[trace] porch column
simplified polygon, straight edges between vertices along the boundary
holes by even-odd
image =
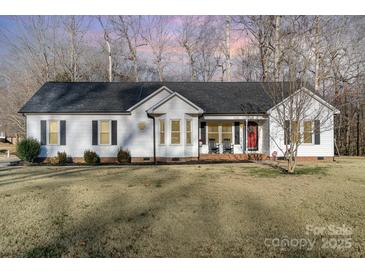
[[[222,146],[223,142],[222,138],[223,140],[222,135],[222,125],[220,122],[218,125],[218,137],[219,149],[219,153],[222,154],[223,152],[223,148]]]

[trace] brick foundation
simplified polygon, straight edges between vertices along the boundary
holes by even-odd
[[[154,162],[154,158],[152,157],[132,157],[131,159],[131,163],[152,163]]]
[[[118,163],[118,161],[116,157],[100,157],[100,163],[110,163],[108,164]],[[85,163],[84,158],[82,157],[70,157],[69,159],[71,163],[81,164]],[[51,163],[51,157],[48,157],[44,158],[38,158],[39,162],[47,163]]]
[[[334,161],[334,157],[319,157],[303,156],[298,156],[297,159],[297,161],[304,161],[302,162],[309,161]]]
[[[159,162],[170,162],[168,163],[181,162],[196,161],[199,159],[196,157],[156,157],[156,161]],[[134,163],[152,163],[154,162],[154,158],[153,157],[149,157],[147,160],[148,157],[132,157],[131,162]]]
[[[236,161],[259,160],[268,160],[271,158],[265,154],[201,154],[200,158],[196,157],[157,157],[155,161],[162,163],[174,163],[194,161]],[[320,157],[304,156],[300,156],[296,158],[298,162],[325,161],[329,162],[334,161],[334,157]],[[154,158],[152,157],[131,157],[131,163],[154,163]],[[107,164],[118,164],[117,157],[100,157],[100,162]],[[83,157],[72,157],[72,162],[78,164],[84,164],[85,162]],[[51,157],[45,158],[38,158],[39,162],[47,163],[51,163]]]

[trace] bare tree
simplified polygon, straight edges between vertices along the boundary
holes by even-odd
[[[62,51],[60,59],[63,60],[63,65],[68,76],[70,81],[72,82],[81,80],[83,78],[83,74],[81,66],[82,60],[82,56],[86,48],[85,36],[89,29],[90,25],[90,21],[87,17],[81,16],[67,16],[62,18],[64,29],[66,33],[66,42],[65,47]]]
[[[257,45],[260,54],[261,74],[261,78],[263,82],[269,80],[269,71],[270,57],[273,48],[272,43],[272,39],[274,31],[274,16],[237,16],[236,19],[236,23],[242,26],[242,30],[248,35],[253,43]]]
[[[259,61],[259,53],[257,48],[253,45],[248,45],[244,44],[238,48],[234,61],[236,68],[235,74],[237,79],[244,81],[260,81],[261,77],[261,69]]]
[[[146,44],[151,48],[153,57],[153,62],[156,67],[158,75],[160,81],[164,81],[164,70],[167,64],[168,59],[167,48],[169,43],[171,39],[171,35],[168,29],[169,23],[169,16],[146,16],[144,22],[145,28],[141,35]]]
[[[225,16],[225,44],[224,51],[226,70],[226,79],[227,81],[231,81],[232,77],[231,64],[232,66],[231,59],[231,34],[232,24],[232,20],[231,16]]]
[[[1,33],[1,39],[2,47],[7,49],[7,59],[2,62],[2,77],[7,80],[3,88],[3,96],[0,102],[1,115],[8,128],[12,128],[17,132],[23,134],[25,130],[24,118],[17,113],[19,109],[24,103],[43,83],[52,79],[52,77],[57,69],[55,63],[51,60],[55,58],[52,46],[54,42],[53,32],[56,31],[53,22],[54,18],[39,16],[28,16],[30,17],[15,18],[17,29],[17,34],[5,31]]]
[[[212,80],[217,70],[219,64],[222,63],[222,57],[219,43],[217,43],[222,35],[217,25],[217,20],[213,17],[203,17],[200,26],[198,27],[199,33],[197,40],[196,52],[197,58],[196,62],[197,64],[197,69],[198,79],[205,82]]]
[[[182,18],[181,27],[178,31],[178,42],[183,49],[186,53],[188,57],[188,61],[190,68],[191,81],[196,81],[197,79],[197,51],[199,40],[198,42],[199,33],[197,30],[200,23],[200,18],[196,16],[187,16]]]
[[[287,160],[287,169],[289,173],[294,173],[296,168],[298,151],[301,145],[305,143],[314,143],[320,141],[320,134],[333,129],[334,126],[332,117],[333,111],[328,110],[326,106],[313,99],[311,92],[303,87],[302,83],[298,82],[286,82],[281,87],[287,86],[283,89],[277,87],[273,87],[273,83],[269,89],[269,94],[275,94],[272,98],[281,98],[280,94],[290,92],[289,96],[279,103],[271,110],[270,115],[272,122],[272,129],[270,132],[270,140],[275,144],[274,148],[278,150]]]
[[[111,42],[110,31],[107,26],[106,23],[103,22],[103,19],[100,15],[98,18],[99,23],[102,28],[104,33],[103,36],[104,39],[107,47],[108,57],[108,76],[109,82],[112,82],[113,80],[113,66],[111,48]]]
[[[126,42],[129,51],[126,59],[132,63],[134,81],[139,82],[138,53],[138,48],[146,45],[141,36],[142,31],[141,16],[117,16],[112,19],[114,29],[120,40]]]
[[[294,35],[287,38],[284,54],[284,61],[286,69],[286,82],[274,82],[265,84],[264,87],[271,98],[275,106],[269,112],[272,120],[270,132],[270,139],[274,146],[287,160],[288,165],[287,169],[289,173],[295,173],[298,152],[300,147],[303,143],[316,143],[318,136],[322,133],[333,129],[334,125],[332,117],[335,111],[324,102],[318,102],[319,98],[314,99],[312,92],[306,89],[306,80],[311,62],[305,53],[305,46],[302,42],[301,38]],[[291,26],[295,28],[296,24]],[[297,22],[296,20],[291,22]]]
[[[279,64],[281,49],[281,16],[277,16],[279,15],[275,16],[275,34],[274,53],[274,79],[275,81],[279,81],[280,77],[280,62]]]

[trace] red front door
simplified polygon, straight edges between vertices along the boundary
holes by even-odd
[[[248,126],[247,131],[248,129],[247,136],[248,140],[247,145],[248,146],[247,149],[250,150],[257,150],[258,148],[258,126],[256,122],[248,122]]]

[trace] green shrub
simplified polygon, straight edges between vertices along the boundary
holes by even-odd
[[[117,159],[119,163],[123,163],[130,162],[131,156],[130,158],[130,154],[128,150],[124,150],[121,148],[120,148],[117,155]]]
[[[84,159],[86,163],[91,164],[96,164],[100,162],[100,159],[96,152],[90,150],[86,150],[84,153]]]
[[[29,162],[33,162],[37,157],[40,151],[40,144],[36,139],[30,138],[26,138],[28,139],[24,139],[17,144],[16,149],[17,155],[21,160]]]

